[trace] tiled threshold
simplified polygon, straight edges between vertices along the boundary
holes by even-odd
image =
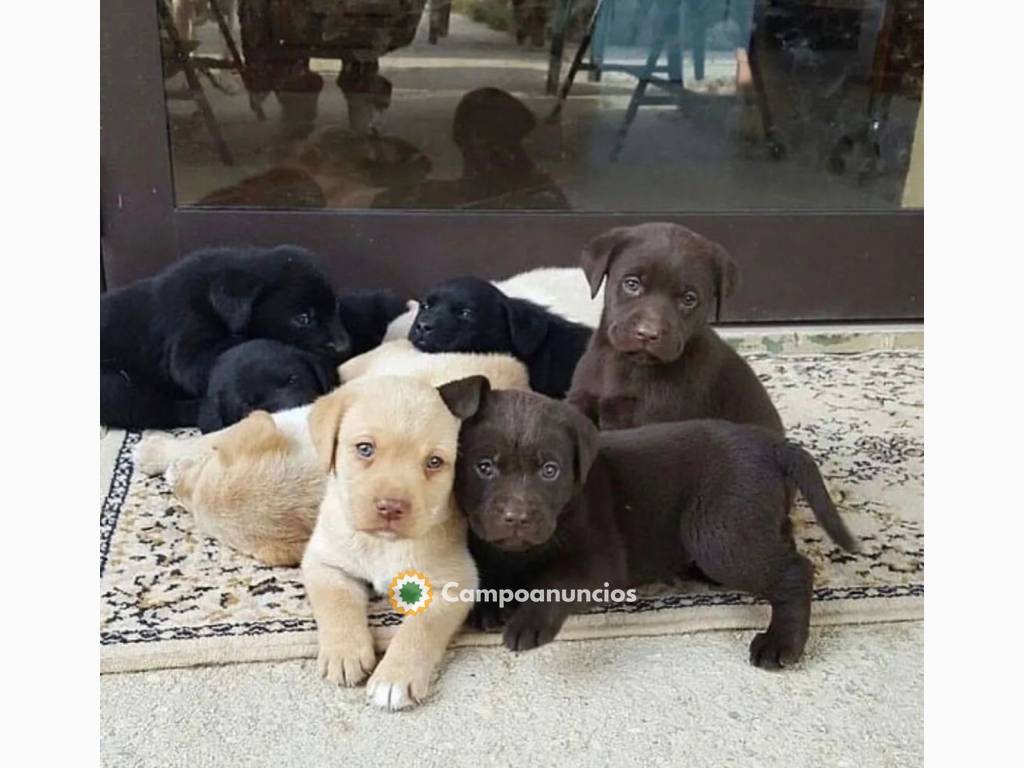
[[[876,324],[812,324],[790,325],[736,325],[721,327],[717,331],[740,353],[808,354],[818,353],[851,354],[882,350],[924,350],[924,328],[922,323],[882,323]]]

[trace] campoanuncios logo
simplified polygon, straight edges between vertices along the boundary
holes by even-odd
[[[415,615],[423,613],[433,600],[433,589],[429,580],[425,575],[414,570],[408,570],[397,574],[390,583],[388,590],[388,596],[390,604],[395,611],[403,615]]]

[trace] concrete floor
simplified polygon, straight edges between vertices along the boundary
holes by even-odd
[[[107,766],[264,766],[489,765],[646,766],[660,764],[695,766],[917,766],[923,762],[923,627],[921,623],[819,628],[813,630],[806,658],[797,669],[772,674],[750,667],[745,659],[750,632],[718,632],[676,636],[559,643],[519,656],[494,648],[468,648],[451,651],[430,699],[418,710],[390,715],[365,705],[362,690],[337,689],[318,678],[312,661],[237,665],[104,676],[101,680],[102,760]]]

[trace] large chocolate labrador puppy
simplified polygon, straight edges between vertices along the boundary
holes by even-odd
[[[531,389],[556,398],[564,397],[572,380],[573,372],[586,347],[592,332],[585,326],[565,319],[530,301],[509,297],[489,282],[475,277],[460,277],[435,285],[422,300],[408,337],[417,349],[426,352],[471,352],[512,354],[529,368]]]
[[[599,325],[575,371],[567,399],[603,429],[619,429],[654,423],[707,417],[760,425],[780,434],[784,431],[778,414],[760,381],[744,360],[717,336],[709,324],[716,317],[721,300],[732,293],[738,281],[738,269],[723,247],[681,226],[667,223],[650,223],[637,226],[616,228],[596,238],[584,250],[581,263],[594,297],[605,279],[604,307]]]
[[[797,486],[832,539],[851,552],[856,544],[833,505],[813,458],[799,446],[764,428],[715,420],[694,420],[600,433],[570,406],[527,391],[487,391],[476,415],[462,424],[454,493],[471,526],[470,543],[485,589],[595,589],[607,584],[620,588],[650,583],[697,570],[725,587],[753,593],[770,601],[772,613],[767,631],[756,636],[750,646],[751,664],[776,669],[799,660],[807,638],[812,588],[812,565],[795,548],[789,517],[789,484]],[[478,603],[473,620],[484,628],[507,617],[503,640],[510,649],[525,650],[550,641],[577,605],[563,602],[524,602],[502,617],[488,603]]]

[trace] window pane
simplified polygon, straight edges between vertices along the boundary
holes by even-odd
[[[283,208],[602,211],[881,210],[920,205],[921,136],[918,127],[923,81],[923,0],[608,0],[570,3],[560,0],[158,0],[177,205],[240,206]],[[568,85],[572,60],[582,46],[581,66]]]

